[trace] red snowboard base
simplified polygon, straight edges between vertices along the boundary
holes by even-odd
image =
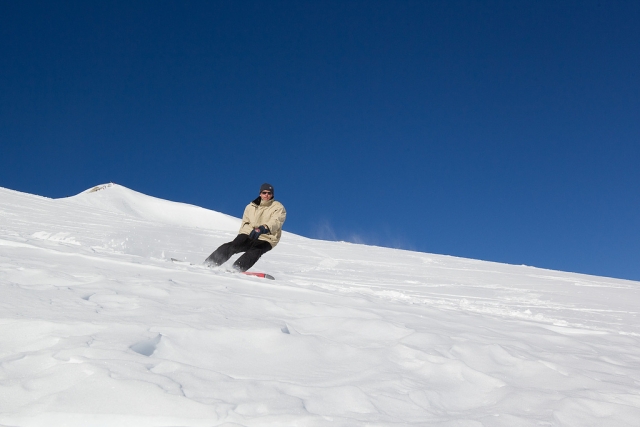
[[[272,280],[275,280],[275,278],[269,274],[256,272],[243,272],[242,274],[264,278]]]

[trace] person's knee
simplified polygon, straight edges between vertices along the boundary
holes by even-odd
[[[259,251],[261,255],[273,249],[270,243],[265,241],[254,241],[254,244],[253,244],[251,249],[254,250]]]

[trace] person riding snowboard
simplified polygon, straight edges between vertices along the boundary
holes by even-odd
[[[260,188],[259,197],[254,200],[245,208],[238,236],[232,241],[224,244],[219,247],[205,260],[204,264],[212,267],[219,266],[228,261],[230,257],[237,253],[246,252],[232,264],[234,269],[244,273],[254,265],[263,254],[275,247],[281,238],[282,228],[286,218],[286,210],[280,202],[274,200],[274,189],[270,184],[264,183]]]

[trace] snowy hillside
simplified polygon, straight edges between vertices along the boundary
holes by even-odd
[[[254,269],[272,273],[276,282],[171,262],[171,257],[198,263],[237,233],[239,219],[196,207],[153,198],[116,185],[110,185],[69,198],[54,200],[0,188],[0,426],[404,426],[640,426],[640,283],[346,243],[319,241],[285,233],[279,246],[260,260]]]

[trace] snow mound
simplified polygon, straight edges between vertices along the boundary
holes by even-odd
[[[240,228],[240,219],[192,205],[164,200],[140,193],[117,184],[110,183],[96,186],[66,200],[85,206],[132,217],[143,221],[158,222],[173,226],[190,227],[213,230],[236,231]]]

